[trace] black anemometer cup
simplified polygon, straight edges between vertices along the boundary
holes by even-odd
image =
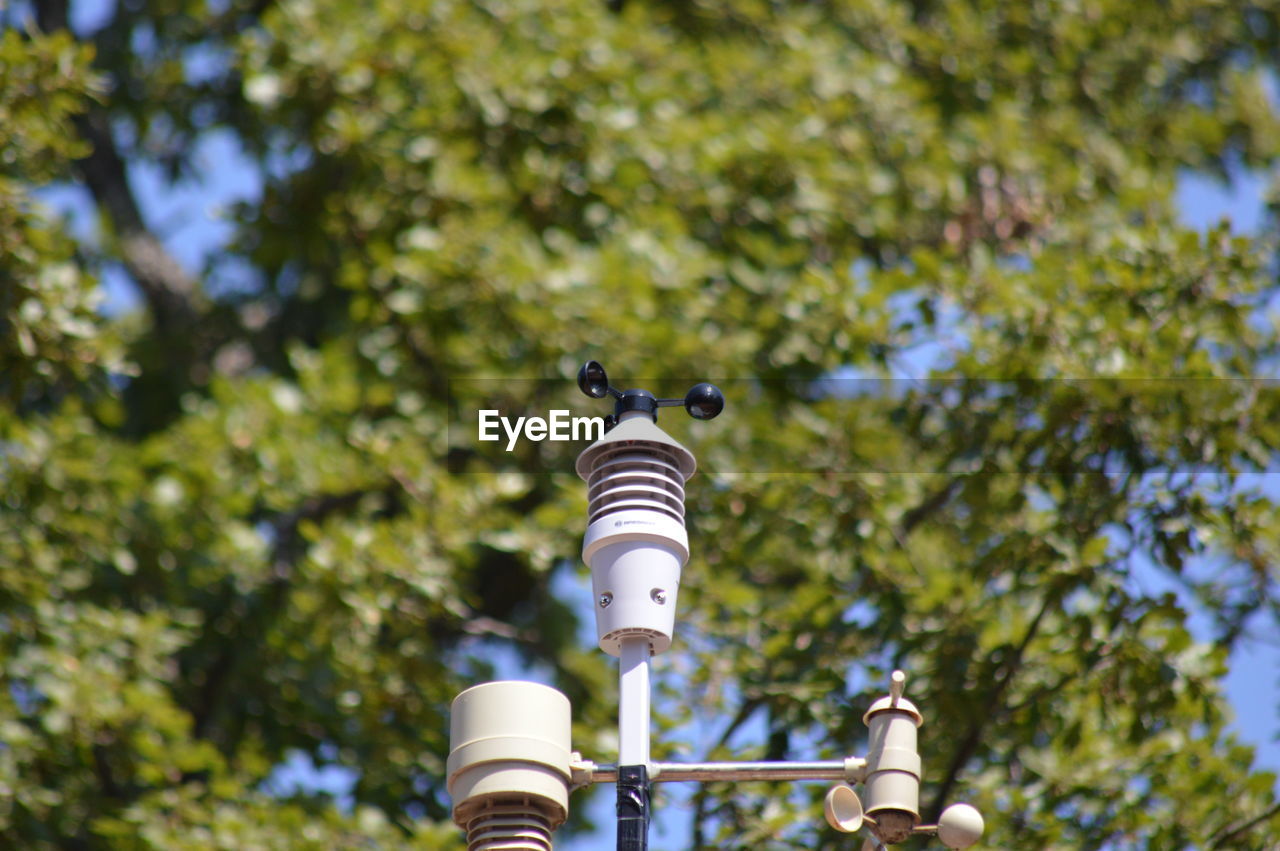
[[[716,387],[708,383],[699,383],[689,390],[683,399],[658,399],[647,391],[639,389],[618,390],[610,386],[605,368],[598,362],[593,360],[583,364],[578,373],[578,385],[581,391],[590,398],[600,399],[611,395],[615,400],[614,414],[608,418],[608,425],[613,426],[623,414],[634,411],[647,412],[656,423],[658,408],[683,406],[691,417],[700,420],[711,420],[723,411],[725,404],[724,394]]]

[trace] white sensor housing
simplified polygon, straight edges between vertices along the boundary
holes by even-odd
[[[639,637],[647,639],[654,654],[666,651],[671,645],[681,571],[689,555],[684,519],[684,483],[697,469],[692,453],[660,429],[646,412],[625,412],[617,426],[578,456],[575,470],[588,484],[588,528],[584,539],[583,559],[591,568],[599,646],[608,654],[620,657],[622,640]]]
[[[900,696],[902,679],[900,672],[895,672],[895,694],[876,700],[863,718],[869,729],[869,752],[867,758],[867,776],[864,787],[866,815],[876,821],[876,835],[886,844],[895,844],[905,840],[919,821],[919,793],[921,773],[921,762],[917,749],[917,729],[924,720],[914,705]]]
[[[453,802],[453,820],[466,832],[469,851],[500,849],[504,851],[552,851],[551,833],[567,818],[571,773],[570,727],[571,713],[569,700],[559,691],[537,683],[518,681],[496,681],[475,686],[456,696],[451,709],[450,753],[447,762],[448,790]]]

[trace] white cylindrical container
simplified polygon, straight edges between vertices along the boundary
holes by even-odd
[[[518,681],[496,681],[475,686],[456,696],[451,709],[450,752],[447,763],[449,793],[453,801],[453,819],[466,832],[469,850],[500,849],[507,851],[551,851],[551,834],[567,818],[571,771],[571,712],[569,700],[559,691],[537,683]]]
[[[887,844],[896,844],[905,840],[919,820],[919,793],[921,773],[921,762],[917,749],[917,730],[924,720],[914,705],[904,698],[885,697],[876,701],[863,717],[869,731],[867,777],[864,784],[866,814],[877,822],[876,835]]]
[[[643,637],[656,655],[671,646],[681,571],[689,556],[687,535],[684,524],[684,484],[697,468],[692,454],[658,427],[647,412],[630,412],[605,436],[581,453],[575,469],[588,484],[588,528],[584,539],[583,559],[591,567],[599,645],[606,653],[619,657],[623,640]]]
[[[629,511],[608,516],[589,527],[583,554],[592,569],[593,598],[595,602],[598,638],[601,648],[611,655],[619,656],[622,638],[643,636],[648,639],[655,654],[669,649],[674,628],[676,604],[682,567],[688,558],[684,527],[667,521],[649,519],[644,512]],[[630,530],[659,526],[665,526],[667,535],[649,534]]]

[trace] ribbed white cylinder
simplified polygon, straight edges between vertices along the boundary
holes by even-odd
[[[692,454],[658,427],[647,413],[630,412],[604,437],[582,452],[575,467],[588,486],[588,526],[584,539],[583,558],[591,568],[598,636],[602,650],[619,657],[623,643],[633,639],[644,639],[653,654],[664,652],[671,644],[681,571],[689,556],[685,524],[684,483],[697,467]]]
[[[895,844],[906,841],[919,818],[919,792],[921,780],[921,761],[917,749],[917,729],[920,724],[920,714],[908,700],[900,699],[895,705],[887,698],[876,704],[868,713],[867,722],[869,729],[868,774],[864,784],[866,813],[878,822],[874,831],[884,844]]]
[[[588,524],[619,511],[645,509],[665,514],[683,525],[685,515],[683,478],[674,453],[661,445],[649,443],[638,445],[625,445],[604,452],[595,458],[588,480]]]
[[[454,821],[466,831],[470,851],[549,851],[551,832],[567,818],[571,768],[571,705],[561,692],[542,684],[520,681],[501,681],[479,684],[457,695],[451,708],[450,753],[446,764]]]
[[[513,798],[506,801],[491,801],[481,810],[475,813],[465,826],[468,851],[552,851],[552,814],[548,813],[539,799],[531,798]]]

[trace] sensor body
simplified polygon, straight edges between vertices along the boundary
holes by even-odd
[[[869,729],[869,752],[867,756],[867,777],[865,783],[866,815],[876,821],[876,835],[887,845],[905,841],[919,821],[919,792],[921,777],[921,760],[917,750],[917,730],[924,719],[911,702],[901,697],[901,673],[895,672],[896,693],[875,701],[863,718]]]
[[[541,684],[519,681],[496,681],[475,686],[456,696],[451,709],[450,753],[447,761],[448,790],[453,802],[453,820],[466,832],[469,851],[500,849],[507,851],[552,851],[551,833],[566,820],[572,772],[570,742],[571,713],[569,700],[559,691]]]
[[[627,411],[609,433],[581,453],[576,464],[577,473],[588,483],[588,526],[583,545],[583,559],[591,568],[599,646],[608,654],[621,658],[623,643],[644,638],[653,654],[664,652],[671,646],[681,571],[690,554],[684,520],[684,484],[696,468],[693,454],[660,429],[644,411]]]

